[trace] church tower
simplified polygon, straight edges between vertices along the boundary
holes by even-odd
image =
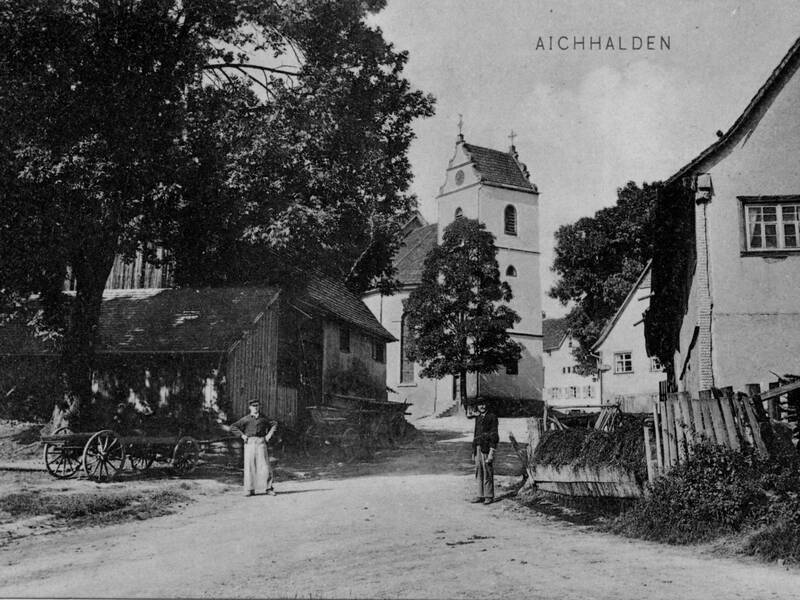
[[[522,319],[509,334],[523,347],[521,362],[499,369],[499,373],[469,377],[467,395],[524,400],[541,400],[543,383],[541,294],[540,273],[538,189],[529,179],[527,168],[519,159],[511,132],[511,146],[506,152],[469,144],[459,132],[454,154],[447,167],[445,180],[436,199],[438,218],[438,242],[441,243],[444,229],[454,220],[462,216],[480,221],[494,235],[501,278],[510,284],[513,295],[510,305]]]

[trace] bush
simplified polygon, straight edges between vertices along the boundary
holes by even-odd
[[[767,496],[764,489],[764,480],[772,471],[764,458],[749,449],[739,451],[705,442],[694,446],[692,456],[683,464],[676,466],[666,475],[659,478],[650,486],[648,495],[617,520],[614,527],[620,533],[641,538],[672,543],[689,543],[709,540],[723,534],[741,530],[745,525],[762,515],[767,505]]]
[[[782,559],[796,563],[800,561],[800,500],[794,496],[771,503],[760,520],[763,524],[758,527],[748,536],[743,545],[743,552],[752,555],[757,555],[767,560],[773,560]]]

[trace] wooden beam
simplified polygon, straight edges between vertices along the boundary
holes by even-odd
[[[795,390],[800,390],[800,380],[794,382],[768,390],[768,391],[759,395],[762,401],[780,397],[782,395]],[[749,389],[747,393],[751,393]],[[756,383],[751,385],[757,385]]]

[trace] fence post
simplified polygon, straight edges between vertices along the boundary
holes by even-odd
[[[683,425],[682,428],[682,437],[685,444],[687,455],[691,455],[694,438],[694,428],[691,411],[691,399],[689,393],[685,392],[679,392],[679,400],[681,408]]]
[[[657,468],[660,475],[664,470],[664,466],[665,462],[663,452],[661,429],[661,421],[659,413],[660,403],[659,401],[653,401],[653,408],[654,428],[655,438],[656,452]]]
[[[769,415],[771,419],[777,420],[781,420],[780,398],[769,398],[767,402],[768,406],[767,410]],[[781,386],[780,381],[775,382],[770,382],[768,386],[770,390]]]
[[[766,455],[768,454],[766,446],[761,434],[760,422],[758,420],[755,413],[753,398],[739,394],[739,397],[743,405],[747,415],[756,448],[761,452]]]
[[[751,399],[753,408],[756,416],[759,421],[766,421],[768,417],[765,411],[760,397],[761,391],[760,384],[756,383],[746,384],[746,393]]]
[[[644,436],[645,454],[647,470],[648,482],[652,483],[655,479],[652,461],[650,429],[650,424],[646,421],[643,428],[644,430]]]

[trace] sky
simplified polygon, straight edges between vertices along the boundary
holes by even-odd
[[[511,129],[517,134],[514,143],[540,193],[541,275],[544,292],[553,285],[552,260],[555,229],[616,202],[616,189],[628,182],[665,180],[714,141],[718,130],[727,131],[800,34],[800,4],[795,0],[658,0],[389,0],[386,9],[371,19],[397,48],[410,51],[405,74],[414,87],[436,96],[436,116],[415,122],[416,137],[409,152],[414,178],[411,191],[419,197],[421,213],[431,222],[436,221],[435,198],[454,148],[459,114],[463,115],[466,142],[506,150]],[[572,39],[596,37],[621,39],[627,50],[571,49]],[[632,36],[648,36],[669,37],[669,50],[632,50]],[[568,38],[569,50],[536,49],[539,37],[549,46],[549,36]],[[567,310],[545,294],[542,305],[548,317],[560,316]]]

